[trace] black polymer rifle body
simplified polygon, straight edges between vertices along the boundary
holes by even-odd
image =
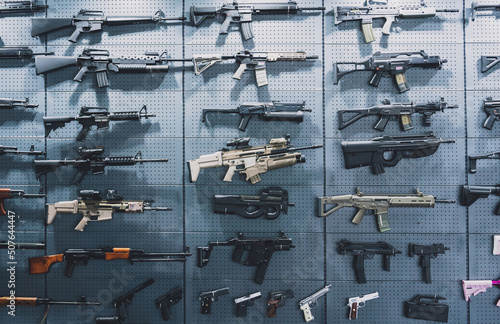
[[[294,206],[294,203],[289,203],[288,196],[288,191],[278,187],[272,187],[261,191],[260,196],[236,195],[214,195],[214,212],[220,214],[236,214],[246,218],[254,219],[266,214],[266,219],[276,219],[282,211],[286,214],[288,211],[288,206]]]
[[[62,160],[34,160],[35,170],[37,179],[48,172],[61,166],[66,166],[70,165],[77,169],[78,171],[71,184],[79,184],[83,178],[89,171],[94,175],[99,174],[103,174],[106,166],[129,166],[146,162],[167,162],[169,159],[142,159],[142,152],[139,151],[135,156],[121,156],[103,157],[104,149],[103,147],[91,148],[80,147],[78,152],[80,158],[70,160],[66,159]]]
[[[410,68],[416,67],[430,69],[441,69],[443,63],[447,63],[447,59],[443,59],[439,56],[429,56],[423,50],[419,52],[404,52],[386,53],[376,52],[368,60],[360,62],[337,62],[333,64],[333,84],[337,85],[341,77],[350,73],[362,71],[373,71],[374,73],[369,82],[370,86],[378,87],[383,76],[393,76],[400,93],[406,92],[410,89],[405,76],[405,72]],[[345,65],[354,65],[354,69],[350,70],[342,70],[339,68]]]
[[[93,49],[87,48],[83,50],[82,54],[76,57],[64,56],[37,56],[35,59],[35,66],[37,75],[46,73],[66,67],[71,66],[76,66],[80,68],[73,80],[81,83],[84,76],[88,73],[96,73],[98,87],[106,87],[109,85],[108,74],[110,71],[118,73],[120,72],[131,73],[166,73],[169,69],[168,61],[180,61],[178,60],[168,59],[164,51],[161,55],[157,52],[147,52],[141,56],[136,56],[110,57],[109,51],[100,49]],[[184,58],[179,60],[184,61]]]
[[[262,238],[245,238],[242,233],[239,233],[238,237],[225,241],[210,242],[208,247],[197,247],[197,267],[203,267],[207,265],[213,248],[217,246],[236,246],[232,256],[232,261],[248,266],[256,266],[257,270],[254,279],[255,283],[262,284],[271,258],[275,251],[289,251],[290,249],[295,247],[292,243],[292,239],[287,237],[283,232],[278,237]],[[242,261],[245,252],[248,252],[246,260]]]
[[[431,264],[429,260],[437,258],[438,254],[444,254],[446,250],[450,249],[442,244],[425,245],[409,243],[409,256],[412,257],[416,255],[421,257],[421,265],[424,269],[423,276],[423,280],[427,283],[432,283],[431,276]]]
[[[403,253],[397,250],[392,246],[387,243],[382,241],[373,243],[353,242],[347,240],[343,240],[338,243],[338,252],[343,255],[354,255],[354,266],[357,282],[361,284],[367,283],[364,268],[364,260],[373,258],[375,254],[379,254],[383,256],[383,269],[386,271],[390,271],[390,257]]]
[[[156,114],[148,114],[145,104],[139,111],[131,111],[109,112],[109,108],[99,107],[82,107],[78,116],[43,117],[43,120],[45,128],[45,136],[48,136],[52,131],[65,126],[68,122],[77,121],[83,126],[76,138],[77,141],[84,141],[89,131],[91,130],[92,126],[96,126],[99,129],[105,129],[109,128],[110,121],[138,121],[142,118],[156,117]]]
[[[385,172],[384,167],[391,167],[396,165],[402,158],[420,158],[432,155],[436,152],[441,143],[454,143],[454,140],[443,140],[434,136],[435,135],[431,132],[426,135],[414,135],[392,136],[386,135],[372,139],[371,141],[343,142],[341,144],[345,161],[345,168],[350,169],[365,166],[370,166],[373,173],[377,175]],[[384,158],[384,152],[390,152],[393,154],[391,158]]]
[[[300,123],[303,122],[304,112],[313,110],[305,108],[305,102],[290,103],[284,102],[273,101],[269,103],[244,103],[235,109],[203,109],[202,114],[202,122],[206,122],[206,117],[208,113],[238,114],[241,115],[241,120],[238,128],[242,131],[246,131],[249,123],[253,116],[255,116],[264,121],[287,121]]]
[[[492,195],[500,196],[500,185],[494,185],[490,186],[484,185],[472,185],[474,186],[467,185],[462,186],[461,199],[461,203],[466,206],[470,206],[474,203],[481,198],[487,198]],[[500,215],[500,203],[495,207],[494,214],[496,215]]]
[[[326,7],[308,7],[300,8],[295,1],[271,3],[239,3],[236,1],[229,3],[219,7],[206,7],[190,6],[190,22],[192,26],[198,26],[207,18],[213,18],[220,14],[225,16],[219,34],[228,34],[231,23],[239,23],[242,36],[245,41],[254,37],[252,26],[252,15],[256,14],[263,15],[293,15],[297,14],[301,11],[324,11]]]
[[[180,287],[176,287],[171,291],[164,295],[156,299],[155,302],[156,307],[160,309],[162,316],[162,318],[166,321],[167,321],[171,318],[172,314],[171,310],[170,309],[173,305],[177,304],[182,298],[182,290]]]
[[[97,10],[91,10],[81,9],[77,15],[71,18],[32,18],[32,24],[31,35],[33,37],[49,33],[56,30],[68,27],[75,27],[75,29],[68,40],[73,43],[76,43],[78,38],[81,33],[89,33],[102,30],[102,25],[116,26],[159,23],[163,21],[172,20],[183,21],[186,17],[173,17],[165,18],[164,13],[160,10],[151,16],[104,16],[104,12]]]
[[[379,117],[379,119],[373,128],[380,131],[384,131],[389,121],[399,119],[401,128],[404,131],[414,129],[411,115],[417,113],[423,115],[423,125],[427,127],[431,126],[431,116],[437,112],[444,111],[443,109],[458,108],[458,105],[448,105],[442,97],[439,102],[418,103],[414,104],[413,102],[407,103],[392,103],[386,99],[381,103],[383,104],[367,108],[341,109],[338,110],[339,120],[339,129],[343,129],[364,117],[375,115]],[[349,119],[344,116],[348,114],[356,114]]]
[[[2,5],[0,5],[0,14],[11,13],[24,13],[37,12],[48,8],[48,6],[39,4],[37,0],[24,1],[20,0],[21,1],[2,1]]]

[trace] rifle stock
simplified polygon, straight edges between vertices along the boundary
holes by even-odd
[[[62,254],[58,254],[56,255],[52,255],[40,257],[33,258],[29,258],[30,272],[31,275],[36,274],[44,274],[49,272],[51,266],[56,263],[63,262],[64,260],[64,255]]]
[[[60,29],[73,26],[72,18],[32,18],[32,22],[31,35],[33,37],[41,35]]]
[[[36,74],[38,75],[69,66],[78,65],[78,58],[74,57],[63,56],[53,57],[37,56],[35,59]]]

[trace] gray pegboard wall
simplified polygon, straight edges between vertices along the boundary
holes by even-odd
[[[316,323],[347,323],[347,298],[378,291],[381,296],[360,309],[359,323],[428,323],[403,317],[403,303],[420,294],[444,296],[450,308],[449,323],[498,323],[500,308],[494,306],[499,296],[495,288],[473,297],[470,304],[464,301],[461,279],[497,280],[498,256],[492,255],[492,235],[500,233],[500,224],[493,211],[500,198],[495,195],[467,207],[457,204],[438,204],[433,208],[389,208],[390,231],[380,234],[374,215],[367,213],[359,226],[351,223],[356,208],[344,208],[325,218],[318,217],[317,196],[353,194],[358,186],[364,193],[413,194],[417,188],[440,199],[458,199],[462,184],[497,185],[497,160],[479,160],[477,174],[467,173],[467,155],[498,150],[499,126],[490,131],[481,127],[486,117],[481,105],[487,97],[500,98],[499,67],[480,73],[480,56],[499,54],[500,40],[495,32],[500,26],[497,12],[479,12],[475,22],[471,21],[471,0],[426,0],[426,6],[460,11],[422,19],[405,19],[393,24],[390,36],[382,35],[383,18],[374,20],[375,42],[366,44],[358,21],[335,26],[333,10],[336,6],[362,6],[365,0],[297,0],[299,7],[326,7],[325,12],[307,10],[296,15],[253,15],[254,39],[243,41],[237,24],[232,24],[228,35],[218,35],[223,17],[207,18],[199,27],[190,26],[189,21],[123,26],[103,26],[102,31],[80,35],[76,45],[66,41],[73,30],[67,27],[33,39],[30,34],[32,17],[71,18],[82,9],[99,10],[108,16],[152,15],[161,8],[167,17],[189,17],[190,6],[221,6],[231,0],[104,1],[86,0],[48,0],[49,9],[34,13],[1,15],[1,46],[28,46],[35,52],[53,51],[58,56],[78,57],[86,47],[109,50],[110,57],[140,57],[146,52],[166,52],[170,59],[186,58],[186,62],[169,62],[169,72],[148,74],[110,73],[108,88],[97,88],[95,74],[89,73],[81,83],[72,81],[79,69],[73,65],[44,75],[35,75],[34,59],[2,61],[0,98],[26,99],[39,107],[31,109],[0,110],[0,145],[47,151],[47,159],[75,159],[79,146],[105,146],[105,156],[132,156],[141,151],[144,159],[167,158],[169,162],[107,168],[102,175],[87,175],[78,187],[69,184],[77,170],[66,165],[36,180],[31,156],[0,156],[0,186],[38,194],[40,186],[48,198],[6,200],[6,209],[16,212],[16,242],[47,242],[46,250],[17,250],[17,296],[35,296],[73,302],[83,296],[103,304],[97,307],[52,307],[46,323],[92,323],[96,316],[115,315],[110,301],[151,277],[156,283],[136,295],[125,323],[163,323],[154,300],[179,285],[183,291],[183,299],[172,308],[171,323],[305,323],[297,302],[332,283],[332,289],[312,310]],[[373,175],[368,167],[345,170],[340,142],[369,140],[384,134],[372,128],[378,118],[367,117],[339,131],[337,109],[366,108],[380,104],[384,98],[394,103],[427,103],[441,99],[460,108],[434,113],[431,127],[423,127],[421,115],[413,115],[414,129],[403,134],[396,120],[386,126],[387,135],[423,134],[432,130],[438,137],[457,141],[452,144],[442,144],[435,154],[419,159],[406,159],[380,175]],[[307,162],[263,174],[261,182],[253,186],[237,173],[231,183],[221,181],[228,168],[203,169],[196,183],[190,183],[187,161],[223,148],[232,138],[250,136],[252,145],[261,145],[290,133],[293,146],[324,144],[324,148],[301,151]],[[71,248],[128,247],[153,252],[182,252],[187,245],[193,254],[185,263],[135,263],[96,260],[76,268],[72,279],[64,276],[64,264],[54,265],[48,275],[29,276],[27,258],[60,253]],[[90,222],[82,233],[73,229],[82,216],[62,213],[47,227],[45,204],[76,199],[80,189],[106,190],[115,189],[127,200],[154,200],[153,206],[171,207],[173,211],[146,211],[142,213],[114,213],[112,221]],[[440,70],[412,68],[406,74],[411,91],[399,94],[392,78],[383,78],[378,89],[368,84],[372,72],[357,72],[343,77],[333,86],[332,67],[335,61],[361,62],[376,52],[422,51],[448,60]],[[274,254],[262,285],[254,283],[255,268],[232,262],[233,247],[215,247],[207,267],[196,267],[196,248],[212,241],[227,241],[242,232],[248,237],[275,237],[281,229],[292,238],[296,248]],[[213,213],[213,195],[254,195],[271,186],[280,186],[289,192],[289,201],[296,204],[276,220],[252,219]],[[234,60],[220,61],[197,77],[190,59],[197,54],[233,55],[245,49],[256,51],[305,51],[307,55],[317,55],[319,59],[302,62],[268,62],[267,67],[268,86],[257,88],[254,71],[246,71],[239,80],[231,78],[239,66]],[[44,137],[43,116],[76,116],[82,106],[108,107],[112,112],[139,110],[144,104],[155,117],[137,122],[111,122],[110,129],[92,130],[84,143],[74,141],[82,125],[73,122]],[[247,132],[238,131],[240,115],[212,113],[202,124],[202,109],[234,109],[246,102],[307,102],[303,123],[251,119]],[[386,241],[404,253],[392,259],[392,272],[383,271],[381,256],[365,261],[368,283],[362,286],[355,281],[352,256],[338,255],[335,244],[342,239],[365,242]],[[408,258],[408,243],[428,244],[442,243],[451,249],[431,262],[433,284],[423,283],[419,257]],[[15,319],[1,309],[0,323],[39,323],[44,314],[43,307],[18,307]],[[277,319],[266,318],[269,292],[291,288],[296,296],[278,309]],[[212,304],[212,315],[201,315],[199,293],[228,286],[231,292]],[[236,317],[234,299],[259,290],[262,294],[244,318]],[[8,294],[6,271],[0,271],[0,297]],[[389,5],[420,5],[420,0],[393,1]],[[0,241],[7,239],[8,221],[1,224]],[[7,264],[7,253],[0,253],[0,264]]]

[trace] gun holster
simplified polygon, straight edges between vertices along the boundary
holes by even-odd
[[[425,296],[418,295],[410,301],[405,301],[404,308],[405,316],[409,318],[419,319],[431,321],[448,322],[449,306],[444,304],[439,304],[439,299],[445,299],[441,297]],[[429,299],[432,301],[422,301],[422,299]]]

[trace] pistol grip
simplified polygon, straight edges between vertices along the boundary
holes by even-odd
[[[392,25],[392,23],[396,21],[396,16],[391,16],[387,17],[386,15],[385,20],[385,22],[382,29],[382,33],[385,35],[389,35],[390,34],[390,30]]]
[[[381,71],[377,71],[379,72],[375,72],[369,82],[369,83],[371,86],[378,87],[379,84],[383,75],[383,72]]]
[[[73,80],[79,82],[81,82],[83,78],[88,71],[88,67],[87,66],[83,66],[78,72],[76,76],[75,76]]]
[[[168,321],[171,317],[171,311],[169,307],[165,304],[162,304],[160,307],[161,312],[162,316],[162,318],[166,321]]]
[[[252,118],[252,115],[248,114],[250,115],[246,115],[242,116],[239,126],[239,129],[242,131],[246,131],[249,123]]]
[[[228,34],[229,29],[232,18],[230,16],[226,15],[225,19],[221,26],[219,34]]]
[[[390,117],[388,116],[382,116],[378,121],[374,127],[374,129],[381,131],[384,131],[390,119]]]
[[[83,127],[79,133],[76,138],[77,141],[84,141],[87,135],[90,130],[90,126],[83,126]]]
[[[68,277],[72,277],[72,273],[76,265],[76,261],[72,260],[67,260],[66,263],[65,272],[65,276]]]
[[[354,302],[351,306],[350,310],[350,314],[349,318],[350,320],[357,319],[358,315],[358,303]]]
[[[204,315],[211,314],[211,304],[212,302],[210,298],[209,297],[205,297],[204,299],[203,297],[202,303],[201,314],[206,314]]]
[[[257,268],[257,270],[255,276],[254,281],[259,284],[262,284],[264,280],[268,265],[268,261],[260,264]]]
[[[82,31],[83,30],[79,27],[77,27],[68,39],[68,41],[73,42],[71,43],[76,43],[79,36]]]
[[[273,303],[268,303],[269,307],[267,315],[270,319],[271,318],[276,317],[277,305]]]
[[[490,115],[489,115],[485,121],[483,125],[483,127],[487,129],[492,130],[493,126],[494,126],[495,120],[494,116]]]

